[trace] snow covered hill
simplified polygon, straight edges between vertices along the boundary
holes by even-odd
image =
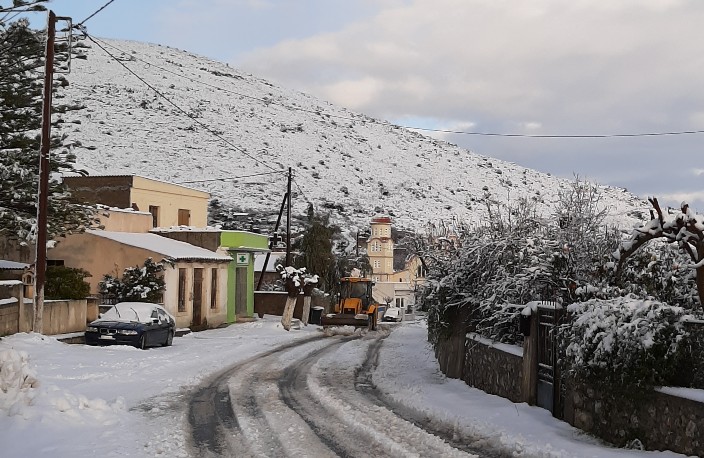
[[[204,189],[223,202],[245,209],[277,212],[285,190],[287,168],[293,168],[295,211],[303,215],[309,201],[321,210],[330,209],[334,220],[347,224],[350,229],[368,226],[369,218],[379,212],[393,215],[397,226],[416,230],[427,222],[457,218],[472,224],[483,221],[484,207],[478,202],[487,191],[498,201],[514,200],[522,196],[536,199],[544,212],[549,212],[560,190],[569,186],[569,181],[467,151],[459,147],[340,108],[301,93],[281,87],[218,62],[165,46],[126,41],[100,40],[101,45],[118,58],[118,62],[97,46],[85,40],[87,60],[74,59],[69,86],[62,92],[63,102],[86,107],[66,115],[60,127],[70,142],[81,142],[76,150],[79,165],[93,174],[137,174]],[[646,203],[622,189],[602,188],[614,219],[628,226],[634,220],[624,215],[648,208]],[[123,67],[120,62],[145,81],[143,82]],[[157,95],[145,82],[169,99]]]

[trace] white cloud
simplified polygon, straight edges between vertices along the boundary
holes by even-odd
[[[324,34],[315,34],[251,52],[235,64],[254,73],[383,119],[433,119],[436,125],[467,123],[478,131],[553,134],[587,134],[653,132],[704,129],[704,96],[699,87],[704,74],[700,45],[704,40],[704,2],[693,0],[613,0],[605,3],[588,0],[415,0],[384,7],[377,14]],[[561,169],[584,174],[618,185],[619,168],[629,177],[628,189],[647,195],[656,181],[650,178],[655,169],[665,183],[673,161],[699,150],[700,136],[692,135],[685,139],[672,137],[645,140],[548,142],[528,140],[499,143],[498,139],[454,135],[453,140],[474,150],[512,160],[522,158],[519,163],[546,171]],[[540,163],[539,157],[554,158]]]

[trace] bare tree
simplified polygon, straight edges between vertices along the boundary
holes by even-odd
[[[657,199],[653,197],[648,199],[652,205],[655,213],[651,210],[651,221],[633,231],[629,239],[621,243],[614,255],[618,262],[616,270],[617,276],[620,274],[628,258],[650,241],[656,239],[663,239],[670,243],[677,243],[680,249],[687,253],[693,264],[692,268],[696,270],[696,283],[698,292],[700,307],[704,304],[704,217],[693,213],[684,201],[681,206],[681,212],[676,215],[674,219],[666,221]]]

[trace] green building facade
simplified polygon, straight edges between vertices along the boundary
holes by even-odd
[[[239,318],[251,318],[254,313],[254,292],[255,288],[254,279],[254,257],[256,253],[265,253],[269,251],[269,242],[267,236],[243,231],[221,231],[220,247],[228,252],[233,259],[228,268],[227,323],[234,323]]]

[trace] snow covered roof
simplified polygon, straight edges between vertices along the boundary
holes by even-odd
[[[0,260],[0,270],[22,270],[28,267],[29,265],[25,263],[16,262],[12,261],[4,260]]]
[[[183,242],[160,236],[155,234],[147,233],[113,232],[109,231],[90,230],[85,233],[105,238],[124,244],[153,251],[162,254],[175,260],[202,260],[220,262],[229,262],[232,258],[225,255],[218,254],[212,251]]]

